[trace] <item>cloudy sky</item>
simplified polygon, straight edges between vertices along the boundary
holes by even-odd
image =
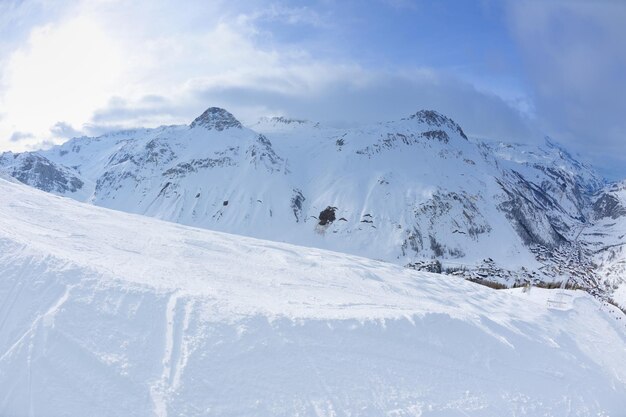
[[[224,106],[248,124],[263,115],[283,115],[317,120],[338,126],[397,119],[423,108],[438,110],[457,120],[470,135],[508,141],[537,142],[546,134],[591,161],[608,177],[626,177],[626,24],[626,2],[619,0],[576,1],[524,0],[429,1],[417,0],[311,0],[307,1],[203,0],[0,0],[0,151],[34,149],[84,134],[92,135],[124,127],[187,123],[209,106]]]

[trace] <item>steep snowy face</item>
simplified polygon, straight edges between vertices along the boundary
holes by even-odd
[[[593,215],[595,219],[593,225],[583,232],[583,238],[594,255],[594,260],[598,266],[600,278],[605,281],[606,285],[617,290],[615,297],[622,307],[626,307],[626,182],[620,182],[608,186],[598,193],[593,204]]]
[[[608,219],[616,220],[626,216],[626,181],[623,182],[611,184],[600,192],[594,202],[592,207],[593,211],[593,215],[596,220]]]
[[[456,125],[441,123],[439,118],[429,124],[412,117],[398,121],[382,123],[358,129],[342,130],[319,129],[305,130],[297,134],[303,138],[297,143],[307,143],[309,151],[305,152],[317,163],[301,164],[299,185],[294,195],[293,211],[299,222],[313,223],[329,242],[337,241],[337,250],[342,239],[358,243],[368,256],[389,260],[437,257],[479,259],[480,255],[475,249],[479,243],[495,248],[492,232],[495,224],[507,220],[493,209],[491,192],[496,190],[489,168],[475,147],[459,134]],[[322,213],[330,209],[336,217],[330,222],[320,221]],[[277,146],[295,135],[275,140]],[[513,233],[509,235],[515,242],[520,242]]]
[[[478,415],[487,417],[620,415],[626,406],[626,330],[616,311],[580,291],[566,293],[570,301],[562,312],[546,308],[547,292],[536,288],[527,293],[516,290],[497,291],[453,277],[425,273],[354,256],[207,231],[83,204],[0,179],[0,314],[0,415],[164,416],[386,416]]]
[[[504,210],[519,234],[528,244],[554,248],[571,243],[579,232],[591,218],[591,201],[593,193],[602,186],[602,182],[593,169],[576,161],[562,149],[547,139],[544,146],[534,147],[526,145],[484,142],[480,144],[486,158],[491,159],[499,169],[498,182],[507,196],[499,207]]]
[[[545,143],[540,146],[491,142],[477,142],[484,156],[497,170],[497,180],[505,196],[497,205],[504,212],[512,225],[541,263],[540,271],[560,281],[575,282],[589,289],[602,292],[609,290],[598,276],[593,252],[586,243],[586,232],[594,225],[593,203],[595,193],[604,186],[604,182],[590,166],[578,162],[562,148],[546,137]]]
[[[90,178],[95,185],[89,201],[95,204],[127,211],[158,216],[176,221],[181,214],[193,210],[192,205],[203,202],[209,194],[213,197],[211,202],[224,206],[229,197],[228,193],[220,191],[220,187],[228,188],[230,180],[243,170],[245,176],[256,178],[258,182],[265,181],[272,172],[283,172],[287,169],[284,159],[277,155],[268,138],[243,127],[231,114],[222,109],[210,108],[199,117],[189,126],[173,126],[124,132],[87,140],[77,139],[47,153],[59,163],[74,166],[77,171]]]
[[[487,153],[493,155],[501,167],[518,173],[527,181],[532,183],[536,189],[555,198],[565,213],[571,217],[578,217],[582,219],[589,217],[591,195],[603,187],[605,183],[593,168],[574,159],[568,152],[547,137],[543,146],[531,146],[518,144],[496,143],[482,143],[481,146],[488,149]]]
[[[188,126],[174,126],[118,132],[95,138],[78,138],[40,154],[55,164],[68,170],[85,182],[83,198],[75,197],[98,205],[220,231],[341,251],[402,264],[433,258],[441,259],[448,270],[480,269],[488,257],[512,273],[498,278],[509,284],[533,278],[520,268],[537,272],[545,279],[563,279],[569,272],[545,266],[544,258],[558,251],[563,260],[578,249],[577,239],[590,218],[591,195],[602,184],[590,168],[581,164],[549,140],[541,147],[469,141],[461,127],[449,118],[431,110],[423,110],[402,119],[349,129],[335,129],[317,123],[280,117],[262,119],[250,129],[243,127],[227,110],[211,107]],[[578,280],[591,287],[597,284],[591,275]]]

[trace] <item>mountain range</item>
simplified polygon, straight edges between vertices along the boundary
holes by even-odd
[[[626,185],[606,182],[590,165],[581,162],[548,137],[541,146],[471,139],[455,121],[435,111],[423,110],[394,121],[381,122],[355,128],[336,128],[309,121],[281,117],[263,118],[247,128],[225,109],[211,107],[189,124],[119,131],[96,137],[79,137],[44,151],[0,154],[0,172],[41,190],[107,208],[154,217],[190,226],[353,254],[418,269],[462,276],[475,281],[489,280],[509,287],[528,284],[577,285],[598,296],[619,298],[626,305],[626,255],[623,251],[623,238],[626,233]]]

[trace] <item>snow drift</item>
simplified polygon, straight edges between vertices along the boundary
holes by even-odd
[[[616,312],[582,292],[567,293],[572,300],[565,311],[548,310],[545,291],[495,291],[458,278],[419,272],[364,258],[202,230],[87,205],[0,179],[0,415],[7,416],[321,416],[617,416],[626,409],[626,331]]]

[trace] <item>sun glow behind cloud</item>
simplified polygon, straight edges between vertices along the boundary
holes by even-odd
[[[183,7],[179,0],[0,0],[0,150],[37,149],[43,141],[67,139],[71,134],[96,134],[118,128],[187,123],[209,106],[225,106],[245,123],[265,115],[282,115],[342,125],[398,119],[423,108],[437,110],[455,119],[469,135],[521,142],[540,141],[545,133],[571,145],[571,150],[591,155],[604,165],[607,158],[614,158],[612,166],[625,166],[619,161],[626,127],[619,112],[624,108],[623,79],[625,56],[619,45],[626,8],[618,2],[537,2],[533,0],[461,2],[452,6],[436,2],[372,0],[346,0],[339,2],[296,0],[186,0]]]
[[[491,129],[498,134],[524,130],[508,105],[494,94],[480,92],[427,65],[391,68],[371,67],[346,51],[339,35],[328,41],[326,33],[345,30],[346,25],[335,20],[339,15],[289,3],[221,2],[190,1],[184,9],[174,0],[125,2],[91,0],[73,2],[50,24],[33,27],[27,40],[16,44],[2,71],[4,87],[0,89],[0,149],[22,150],[39,146],[42,141],[63,140],[62,134],[96,134],[109,129],[188,122],[207,107],[214,105],[227,107],[246,123],[262,115],[284,115],[346,124],[397,119],[422,108],[435,108],[456,118],[471,132],[477,111],[463,119],[461,102],[469,98],[486,104],[481,112],[501,116],[492,126],[503,125],[506,129]],[[486,123],[475,122],[478,135]]]
[[[89,120],[94,110],[105,105],[120,83],[124,71],[122,50],[104,32],[97,23],[86,18],[77,18],[58,25],[49,25],[33,30],[26,45],[12,53],[7,62],[2,84],[6,86],[6,92],[0,99],[0,112],[10,124],[3,126],[5,129],[26,130],[30,133],[43,137],[54,124],[61,121],[80,126],[84,121]]]

